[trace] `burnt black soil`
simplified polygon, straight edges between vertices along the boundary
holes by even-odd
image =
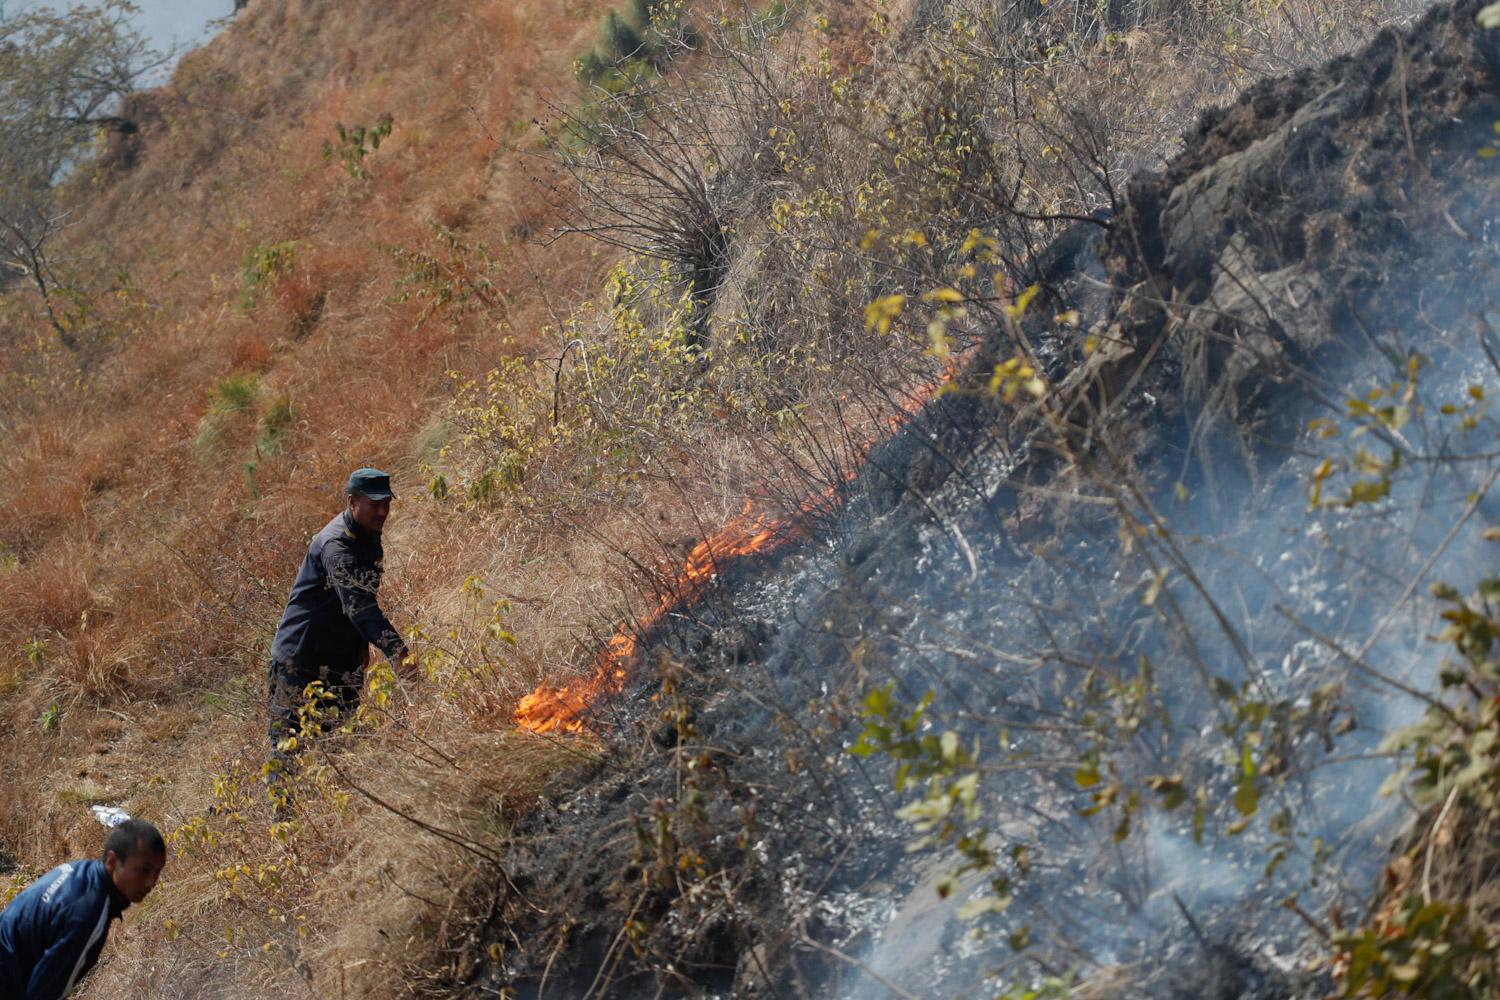
[[[1495,160],[1481,157],[1500,118],[1500,34],[1475,27],[1476,3],[1436,6],[1411,32],[1384,31],[1364,50],[1294,76],[1255,84],[1234,106],[1204,112],[1183,153],[1161,175],[1139,178],[1129,186],[1128,203],[1100,249],[1113,286],[1124,293],[1115,316],[1121,335],[1134,344],[1150,344],[1171,316],[1196,307],[1207,314],[1170,335],[1170,346],[1184,362],[1185,395],[1242,414],[1242,429],[1285,441],[1288,428],[1276,424],[1275,394],[1291,382],[1264,377],[1283,361],[1311,374],[1349,344],[1407,326],[1438,330],[1487,300],[1497,192]],[[1147,300],[1175,303],[1176,310],[1156,308]]]
[[[1295,459],[1288,447],[1312,414],[1343,405],[1337,373],[1372,357],[1400,368],[1414,351],[1438,369],[1457,332],[1483,326],[1494,276],[1499,160],[1478,156],[1500,123],[1500,35],[1473,26],[1479,0],[1436,8],[1409,32],[1385,31],[1363,51],[1314,70],[1253,86],[1235,105],[1205,113],[1182,153],[1162,174],[1137,178],[1118,217],[1072,234],[1049,291],[1085,314],[1081,331],[1030,325],[1026,334],[1069,403],[1049,428],[1065,447],[1036,448],[1036,431],[981,394],[947,394],[881,446],[801,545],[727,567],[708,593],[670,616],[648,640],[637,682],[600,716],[609,728],[604,759],[560,780],[554,800],[525,819],[503,860],[510,880],[482,888],[454,987],[469,996],[569,997],[858,995],[874,979],[852,963],[891,916],[881,908],[932,877],[904,851],[910,828],[893,816],[889,769],[843,752],[858,734],[858,694],[889,679],[911,704],[940,672],[942,697],[978,718],[1002,706],[1023,724],[1061,690],[1021,671],[997,693],[993,679],[942,666],[963,657],[907,639],[930,623],[975,634],[1001,612],[965,605],[990,592],[975,579],[1027,575],[1028,600],[1066,591],[1081,577],[1110,571],[1085,541],[1113,531],[1102,514],[1045,499],[1076,490],[1079,467],[1107,465],[1090,438],[1104,419],[1122,446],[1109,459],[1157,491],[1179,482],[1222,512]],[[1296,996],[1319,990],[1264,960],[1266,940],[1244,943],[1230,929],[1232,908],[1189,922],[1170,906],[1160,952],[1134,966],[1121,993],[1157,996]],[[1029,808],[1068,815],[1076,804],[1037,783]],[[1143,621],[1135,602],[1099,613],[1128,635]],[[1014,350],[1000,329],[974,369],[982,374]],[[1128,885],[1084,885],[1076,894],[1130,898]],[[955,931],[941,929],[939,955],[957,949]],[[1109,346],[1085,360],[1086,332]],[[1031,904],[1060,907],[1074,890]],[[1306,499],[1289,486],[1284,500],[1295,507]]]

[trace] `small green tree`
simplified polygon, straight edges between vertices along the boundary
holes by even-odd
[[[606,53],[614,60],[618,62],[640,55],[644,44],[641,33],[615,10],[611,8],[601,29],[601,41]]]
[[[130,23],[138,10],[126,0],[107,0],[98,6],[77,6],[64,11],[40,7],[11,17],[0,1],[0,267],[33,286],[41,297],[48,320],[68,348],[76,346],[54,308],[54,294],[61,282],[51,245],[57,235],[72,224],[72,214],[59,196],[59,183],[88,156],[89,148],[100,130],[127,130],[135,127],[116,114],[120,100],[135,88],[136,80],[168,58],[152,50]]]

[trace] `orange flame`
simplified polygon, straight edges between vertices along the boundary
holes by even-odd
[[[600,657],[590,678],[559,686],[544,684],[521,700],[514,716],[518,725],[533,732],[544,733],[555,731],[580,732],[586,728],[586,717],[597,698],[620,691],[628,674],[623,666],[634,652],[635,639],[623,630],[612,638],[606,651]]]
[[[627,665],[633,660],[637,644],[636,635],[651,629],[670,609],[688,604],[702,594],[727,562],[741,556],[767,551],[790,536],[791,518],[775,519],[762,515],[751,517],[749,502],[741,515],[713,535],[694,546],[653,613],[631,628],[621,627],[601,653],[590,676],[559,686],[544,684],[520,701],[514,718],[518,725],[533,732],[580,732],[586,728],[589,711],[599,698],[619,693],[628,677]],[[810,503],[802,504],[799,513],[811,511]],[[820,496],[832,498],[832,489]]]
[[[624,687],[637,648],[636,636],[646,633],[672,609],[685,606],[700,596],[729,561],[752,554],[768,554],[795,536],[796,526],[811,514],[832,509],[837,503],[837,485],[805,499],[794,513],[781,518],[752,514],[749,500],[739,516],[692,548],[653,612],[633,627],[622,626],[600,653],[590,676],[561,685],[543,684],[520,701],[514,717],[519,727],[536,733],[585,731],[588,727],[590,712],[599,699],[619,693]],[[902,412],[889,420],[894,429],[934,398],[940,385],[949,382],[958,368],[955,354],[942,381],[916,387],[897,403]]]

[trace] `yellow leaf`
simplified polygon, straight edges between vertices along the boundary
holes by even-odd
[[[1159,597],[1166,579],[1166,572],[1162,571],[1155,576],[1146,593],[1142,601],[1145,606],[1150,607],[1154,605]]]
[[[1029,305],[1040,292],[1040,285],[1032,285],[1023,291],[1016,299],[1014,305],[1006,307],[1007,313],[1013,317],[1019,317],[1024,314]]]
[[[892,320],[901,314],[906,301],[906,296],[901,294],[877,298],[866,307],[865,314],[868,329],[877,329],[883,334],[889,331]]]
[[[931,290],[922,295],[923,300],[929,302],[955,303],[963,301],[963,294],[950,286]]]
[[[1310,501],[1314,506],[1319,505],[1323,483],[1332,470],[1332,463],[1325,458],[1313,473],[1313,487],[1310,494]]]
[[[950,353],[950,347],[949,340],[946,335],[946,325],[943,321],[935,319],[928,324],[927,330],[931,345],[926,353],[941,360],[946,359]]]

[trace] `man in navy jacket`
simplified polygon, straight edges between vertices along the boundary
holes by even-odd
[[[298,573],[272,645],[269,679],[268,709],[273,788],[280,783],[280,772],[294,748],[298,710],[304,703],[306,686],[319,680],[330,697],[319,706],[326,718],[332,708],[345,718],[357,708],[371,644],[382,650],[396,670],[407,676],[412,669],[405,644],[376,601],[383,571],[382,530],[394,498],[388,475],[376,469],[359,469],[351,475],[346,488],[347,507],[314,536]]]
[[[119,917],[130,904],[141,902],[152,890],[166,861],[164,840],[152,824],[132,818],[113,828],[106,841],[103,859],[68,862],[53,869],[16,896],[0,913],[0,996],[8,1000],[62,1000],[96,962],[103,947],[110,921]]]

